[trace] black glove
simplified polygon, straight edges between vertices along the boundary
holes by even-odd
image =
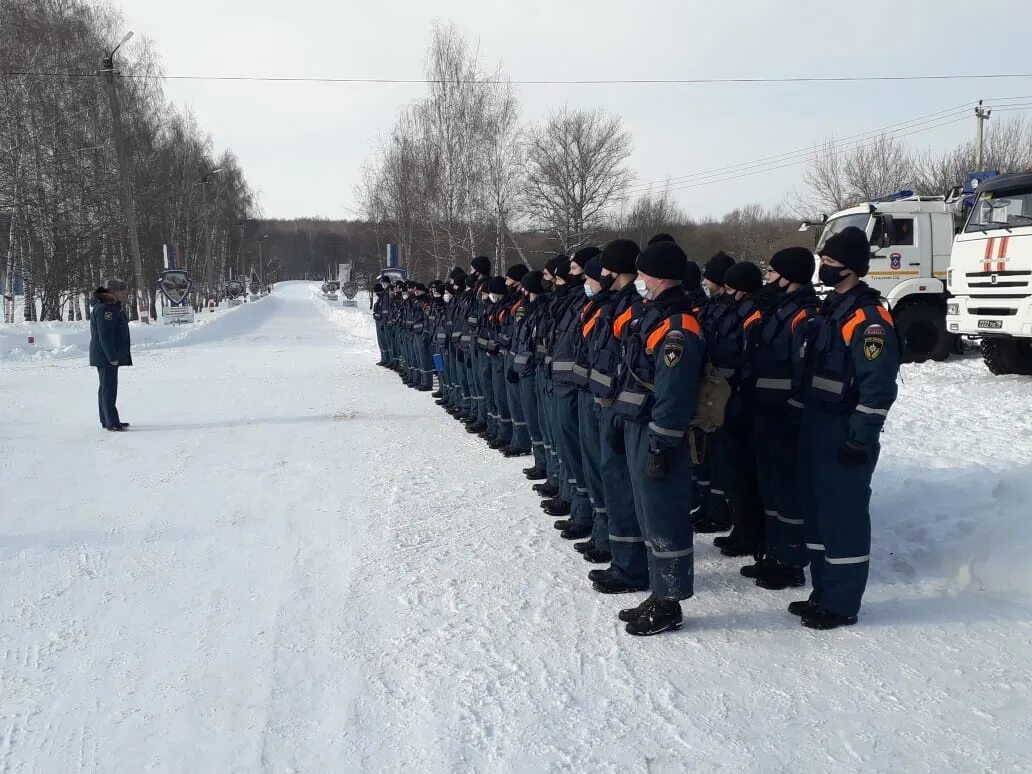
[[[509,368],[506,373],[506,379],[508,383],[513,384],[518,384],[519,380],[519,375],[513,368]]]
[[[465,363],[465,355],[462,349],[456,349],[456,357],[459,363]]]
[[[670,463],[666,452],[650,450],[647,459],[645,472],[650,479],[657,480],[665,478],[669,471]]]
[[[838,462],[845,467],[859,467],[867,465],[869,461],[869,454],[866,445],[849,440],[838,450]]]
[[[611,437],[610,446],[614,452],[621,455],[625,454],[625,444],[623,423],[617,421],[614,425],[614,432]]]

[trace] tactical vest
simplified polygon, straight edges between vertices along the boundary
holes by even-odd
[[[518,323],[513,337],[512,350],[514,357],[514,368],[520,376],[528,376],[534,372],[536,365],[535,338],[537,319],[541,312],[543,299],[539,298],[525,303],[521,306],[522,318],[518,319]]]
[[[807,377],[804,387],[805,402],[843,413],[853,412],[858,402],[851,342],[856,329],[874,324],[886,326],[895,336],[893,319],[890,312],[881,305],[879,293],[869,288],[864,288],[859,292],[846,294],[835,299],[833,304],[825,303],[818,315],[811,319],[806,335],[804,355]]]
[[[748,299],[741,302],[727,303],[729,311],[712,318],[712,330],[707,333],[707,345],[709,357],[722,376],[734,387],[740,382],[747,359],[747,334],[751,328],[762,321],[762,314],[756,307],[755,303]]]
[[[553,356],[552,369],[554,382],[567,387],[581,387],[587,384],[588,369],[577,363],[578,348],[582,338],[580,334],[581,311],[587,306],[587,298],[581,289],[575,288],[570,293],[571,297],[565,308],[564,314],[556,327],[556,339],[551,351]]]
[[[817,299],[812,293],[799,295],[768,312],[759,325],[754,327],[750,339],[749,361],[744,372],[744,377],[753,399],[758,406],[773,407],[785,405],[799,385],[794,382],[796,374],[794,344],[797,332],[801,335],[805,335],[807,320],[816,313]]]
[[[635,290],[633,285],[629,285],[614,294],[614,303],[608,305],[595,323],[590,333],[592,339],[588,385],[594,397],[601,400],[611,400],[615,398],[620,388],[622,337],[629,334],[631,322],[636,316],[641,314],[642,300]]]

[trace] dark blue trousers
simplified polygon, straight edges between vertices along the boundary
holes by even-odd
[[[116,405],[118,386],[118,366],[98,366],[99,383],[98,398],[99,416],[102,427],[107,428],[119,426],[120,420]]]

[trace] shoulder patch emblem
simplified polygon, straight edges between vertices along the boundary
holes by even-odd
[[[104,313],[104,319],[109,321],[114,319],[113,318],[113,313],[109,311]]]
[[[868,361],[872,361],[880,357],[884,349],[885,341],[883,337],[879,336],[865,336],[863,350],[865,357]]]
[[[878,324],[872,324],[866,328],[865,332],[864,332],[866,336],[876,336],[874,335],[882,336],[886,335],[887,331],[882,325]]]
[[[662,358],[666,367],[671,368],[675,367],[681,360],[683,353],[683,337],[672,339],[668,336],[662,351]]]

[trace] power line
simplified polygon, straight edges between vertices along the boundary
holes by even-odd
[[[866,140],[872,139],[883,134],[893,134],[908,129],[954,117],[967,115],[974,103],[964,104],[879,128],[844,137],[831,143],[833,147],[851,143],[855,141],[859,144]],[[814,146],[807,147],[733,165],[705,170],[673,178],[631,185],[630,190],[647,189],[659,185],[670,185],[688,181],[692,179],[717,173],[741,171],[755,166],[780,162],[801,155],[808,159],[813,152]]]
[[[769,166],[739,174],[698,181],[683,185],[663,189],[663,193],[690,189],[727,182],[795,166],[805,162],[808,158],[804,157],[787,163],[776,166]],[[901,137],[955,124],[969,119],[966,115],[910,132],[898,135]],[[832,154],[836,155],[865,146],[861,145],[854,148],[842,148],[833,150]],[[638,195],[633,193],[613,198],[617,201],[623,201],[633,198]]]
[[[701,85],[768,84],[872,82],[940,81],[1032,78],[1032,73],[990,73],[818,76],[660,79],[512,79],[490,78],[473,81],[458,79],[351,78],[306,76],[183,75],[141,74],[120,73],[117,77],[140,80],[159,80],[296,83],[388,85],[425,85],[475,83],[484,84],[541,85]],[[95,72],[4,71],[0,77],[91,78],[100,76]]]

